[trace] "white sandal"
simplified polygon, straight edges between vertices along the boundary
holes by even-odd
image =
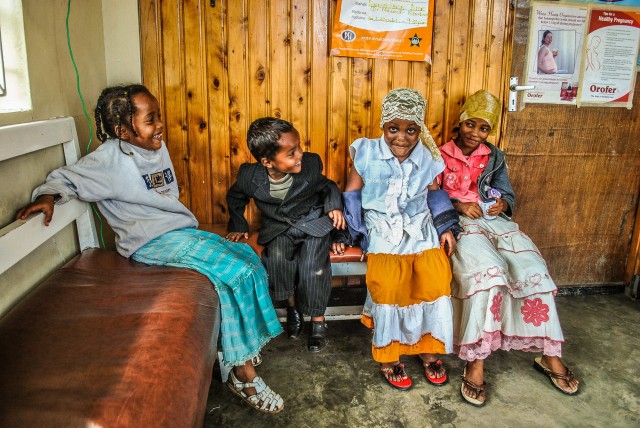
[[[281,412],[284,408],[284,402],[280,395],[276,393],[265,383],[261,377],[257,376],[250,382],[243,382],[237,379],[232,368],[229,374],[227,385],[232,392],[239,397],[250,406],[263,413],[274,414]],[[256,389],[256,394],[249,396],[242,390],[252,387]]]

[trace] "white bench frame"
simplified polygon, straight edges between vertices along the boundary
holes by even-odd
[[[91,209],[88,203],[77,200],[73,200],[67,203],[56,206],[55,214],[48,227],[44,225],[44,213],[39,213],[32,215],[26,220],[16,220],[0,230],[0,275],[13,266],[58,232],[75,221],[77,229],[80,250],[98,247],[98,239]],[[75,163],[80,157],[80,149],[74,121],[72,117],[67,117],[0,127],[0,162],[58,145],[63,145],[65,161],[67,165]]]

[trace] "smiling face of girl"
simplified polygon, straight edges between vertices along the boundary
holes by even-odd
[[[401,162],[407,159],[419,141],[421,127],[413,121],[402,119],[393,119],[383,124],[384,140],[396,158]]]
[[[157,150],[161,148],[162,144],[163,123],[161,119],[159,104],[156,98],[146,93],[139,93],[131,96],[131,103],[134,109],[131,121],[135,134],[129,130],[122,137],[123,140],[135,146],[148,150]]]
[[[486,141],[491,131],[491,128],[489,124],[486,120],[478,118],[469,118],[461,122],[458,136],[455,140],[455,144],[459,147],[465,156],[469,156],[478,146]]]

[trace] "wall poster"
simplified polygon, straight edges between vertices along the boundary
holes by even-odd
[[[338,0],[331,39],[331,55],[367,58],[378,58],[395,60],[424,61],[431,63],[431,54],[433,23],[433,10],[434,0],[413,1],[403,0]]]
[[[589,19],[588,30],[585,43],[586,47],[583,65],[582,83],[578,96],[578,105],[625,107],[631,110],[636,76],[636,62],[640,41],[640,11],[636,10],[606,9],[593,8]]]
[[[534,85],[535,89],[527,91],[523,99],[525,103],[575,104],[579,86],[584,36],[588,11],[588,7],[577,4],[573,5],[565,4],[531,2],[530,30],[525,77],[526,85]]]

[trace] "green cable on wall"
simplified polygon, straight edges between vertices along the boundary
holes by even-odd
[[[71,45],[69,26],[69,20],[71,5],[71,0],[68,0],[66,19],[66,32],[68,48],[71,60],[75,71],[77,90],[82,106],[84,115],[87,120],[89,131],[89,140],[87,144],[85,152],[88,154],[93,138],[93,129],[91,120],[88,114],[85,101],[81,91],[79,71],[76,64]],[[94,203],[90,204],[99,221],[99,232],[101,245],[104,250],[106,247],[103,235],[103,221]]]

